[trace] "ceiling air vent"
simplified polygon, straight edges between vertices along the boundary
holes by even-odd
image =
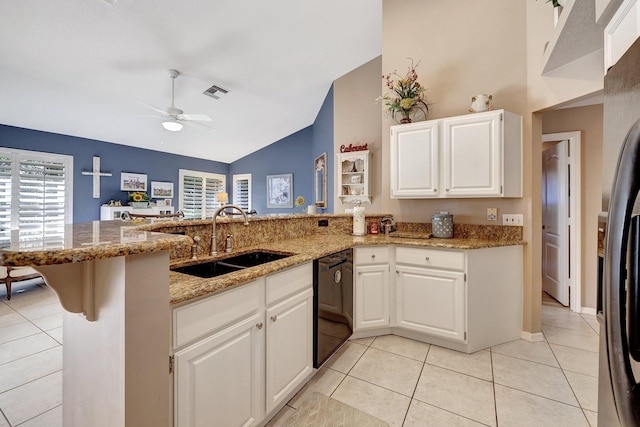
[[[215,85],[213,85],[204,92],[204,94],[211,97],[215,99],[220,99],[220,97],[228,93],[228,90],[222,88]]]

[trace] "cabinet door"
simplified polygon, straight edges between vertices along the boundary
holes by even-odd
[[[267,397],[267,413],[284,400],[297,386],[301,384],[313,370],[313,289],[308,289],[287,300],[267,309],[266,355],[267,375],[266,385]]]
[[[389,287],[388,282],[389,264],[356,266],[355,285],[354,294],[355,302],[355,330],[359,330],[389,326],[390,322],[389,313]]]
[[[466,342],[465,331],[465,290],[464,273],[441,270],[411,267],[400,265],[396,265],[396,326],[461,342]]]
[[[436,197],[440,196],[439,183],[439,151],[438,120],[391,127],[391,198],[415,198]]]
[[[175,409],[175,423],[176,427],[247,426],[256,425],[264,416],[264,318],[261,312],[253,316],[196,343],[180,351],[175,354]]]
[[[444,193],[446,197],[502,196],[502,112],[490,112],[447,119],[443,119],[443,145]]]

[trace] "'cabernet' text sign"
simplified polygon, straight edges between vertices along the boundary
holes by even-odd
[[[357,145],[349,144],[348,146],[342,145],[341,144],[340,151],[341,153],[359,151],[363,151],[368,149],[368,144],[361,145]]]

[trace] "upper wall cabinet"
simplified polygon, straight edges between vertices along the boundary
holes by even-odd
[[[522,117],[503,110],[487,112],[396,126],[391,126],[391,198],[461,198],[484,197],[522,197]]]
[[[616,63],[640,35],[640,3],[636,0],[624,0],[614,14],[604,31],[604,43],[605,49],[604,62],[605,72]]]

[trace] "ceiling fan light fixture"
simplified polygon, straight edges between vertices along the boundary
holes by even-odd
[[[177,132],[181,131],[184,125],[180,123],[175,120],[171,119],[169,119],[162,122],[162,127],[168,131]]]

